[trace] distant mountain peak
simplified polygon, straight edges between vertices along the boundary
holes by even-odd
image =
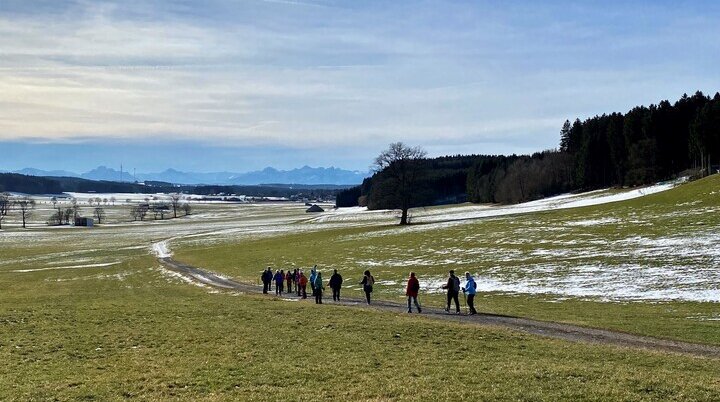
[[[242,173],[228,172],[213,172],[209,173],[185,172],[173,168],[169,168],[157,173],[138,173],[134,176],[126,171],[121,171],[102,165],[80,175],[72,172],[62,171],[47,171],[31,168],[27,168],[14,172],[28,175],[39,176],[57,176],[79,177],[94,180],[117,181],[121,180],[126,181],[155,181],[179,184],[252,185],[272,183],[279,184],[299,184],[315,185],[319,184],[354,185],[362,183],[363,179],[370,174],[366,172],[345,170],[332,166],[328,168],[304,166],[289,170],[280,170],[269,166],[261,170]]]

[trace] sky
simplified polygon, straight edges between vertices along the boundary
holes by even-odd
[[[426,149],[429,155],[529,153],[557,147],[563,121],[622,111],[701,90],[712,95],[720,89],[720,2],[712,1],[362,1],[305,0],[169,1],[57,1],[1,0],[0,5],[0,171],[30,167],[84,172],[100,165],[144,171],[177,170],[243,172],[271,166],[284,170],[305,165],[365,170],[389,143],[399,141]]]

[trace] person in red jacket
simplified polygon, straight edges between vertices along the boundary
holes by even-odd
[[[302,298],[305,299],[307,298],[306,288],[307,288],[308,279],[305,275],[301,269],[299,272],[299,278],[298,283],[300,291],[302,295]]]
[[[408,298],[408,313],[412,313],[411,303],[413,300],[419,314],[421,312],[421,307],[418,302],[417,298],[420,287],[419,282],[416,276],[415,272],[410,272],[410,277],[408,281],[406,291],[406,295]]]

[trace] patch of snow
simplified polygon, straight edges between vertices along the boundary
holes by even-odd
[[[566,221],[565,225],[570,226],[592,226],[609,224],[618,223],[620,219],[612,218],[600,218],[596,219],[591,219],[575,221],[567,222]]]
[[[497,269],[475,277],[478,292],[495,292],[515,294],[533,294],[556,295],[608,301],[669,301],[720,302],[720,272],[713,269],[692,269],[684,267],[647,267],[635,264],[611,265],[580,265],[572,267],[565,267],[553,264],[544,264],[522,267]],[[447,281],[447,277],[436,277],[429,279],[421,280],[421,288],[428,293],[441,293],[446,291],[441,288]]]
[[[11,270],[7,272],[15,273],[22,273],[42,271],[52,270],[69,269],[95,268],[100,267],[105,267],[120,264],[122,261],[116,261],[114,262],[105,263],[87,264],[81,265],[59,266],[43,268],[29,269]]]
[[[465,220],[496,217],[510,215],[597,205],[628,200],[672,189],[686,180],[681,179],[676,181],[661,183],[647,187],[624,191],[610,192],[606,189],[577,194],[565,194],[524,203],[504,206],[492,205],[474,205],[470,204],[446,207],[418,208],[411,210],[412,221],[416,223],[432,223],[428,225],[423,225],[413,230],[421,230],[435,229],[454,225]],[[370,220],[396,220],[396,211],[386,210],[367,211],[366,209],[349,209],[346,211],[330,213],[316,219],[315,222],[325,222],[338,221],[347,222],[351,221],[360,222]],[[409,228],[397,230],[409,230]]]
[[[172,252],[170,251],[169,244],[169,240],[164,240],[159,242],[153,243],[151,248],[153,253],[159,258],[167,258],[172,256]]]

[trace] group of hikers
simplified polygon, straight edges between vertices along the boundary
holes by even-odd
[[[325,288],[322,277],[322,273],[317,270],[317,264],[311,269],[309,279],[302,269],[295,269],[292,271],[277,270],[274,275],[270,266],[262,273],[261,278],[263,285],[263,293],[267,294],[268,292],[272,291],[272,286],[274,281],[276,295],[281,295],[284,293],[295,293],[303,299],[307,299],[307,285],[310,284],[311,289],[311,293],[315,298],[316,304],[322,304],[323,292]],[[333,301],[340,301],[340,292],[343,281],[342,277],[335,268],[328,283],[328,287],[332,289]],[[374,279],[367,270],[366,275],[370,277],[369,282],[374,284]],[[372,293],[372,285],[370,285],[369,293]],[[367,299],[370,304],[370,297],[368,292]]]
[[[261,273],[261,280],[263,284],[263,294],[271,292],[274,284],[276,295],[288,294],[293,293],[303,299],[307,299],[307,286],[310,285],[311,293],[315,298],[316,304],[322,304],[325,287],[322,275],[315,265],[310,271],[309,278],[302,269],[284,270],[277,270],[273,273],[272,268],[268,267]],[[460,314],[459,294],[461,290],[465,296],[470,315],[478,314],[473,304],[477,290],[477,286],[473,277],[469,272],[465,272],[466,285],[462,288],[460,278],[455,275],[454,270],[450,270],[447,282],[441,287],[447,291],[447,303],[445,311],[450,313],[451,304],[454,302],[456,314]],[[406,287],[408,313],[412,313],[412,304],[416,307],[418,313],[422,312],[421,306],[418,301],[418,294],[420,290],[420,285],[415,273],[411,271]],[[340,293],[343,282],[342,277],[335,268],[326,286],[332,290],[333,301],[340,301]],[[375,279],[368,269],[363,273],[363,279],[359,284],[363,286],[367,304],[371,304],[371,296],[375,282]]]

